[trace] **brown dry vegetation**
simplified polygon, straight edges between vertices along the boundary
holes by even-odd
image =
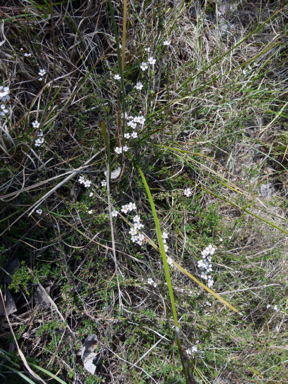
[[[4,103],[9,113],[0,119],[0,179],[1,289],[6,298],[9,323],[1,305],[0,374],[5,383],[36,382],[21,359],[15,340],[34,371],[46,382],[85,383],[186,383],[175,338],[175,326],[151,206],[137,167],[144,173],[154,201],[161,229],[169,233],[167,255],[204,284],[197,262],[208,243],[217,247],[212,259],[214,285],[212,289],[241,313],[235,313],[176,267],[170,268],[184,360],[199,383],[229,384],[248,383],[287,383],[287,197],[287,6],[284,1],[164,1],[148,0],[128,2],[124,81],[125,92],[113,76],[119,72],[116,40],[108,0],[62,2],[10,0],[0,7],[0,85],[10,87],[10,100]],[[121,213],[121,206],[134,201],[144,227],[145,242],[141,247],[132,241],[128,231],[134,216]],[[145,115],[145,126],[138,126],[138,139],[124,140],[123,97],[128,115]],[[93,375],[84,370],[80,349],[90,334],[97,335],[94,346],[96,371]],[[113,8],[120,39],[123,25],[123,3],[114,1]],[[101,186],[110,156],[112,172],[121,167],[121,174],[115,179],[108,179],[109,189]],[[44,145],[36,147],[37,131],[31,126],[35,119],[39,121],[44,137]],[[145,47],[156,58],[155,66],[143,72],[139,66],[149,58]],[[120,144],[129,146],[129,151],[119,156],[114,152]],[[92,182],[88,189],[78,182],[80,174]],[[138,80],[144,84],[141,92],[134,89]],[[199,349],[191,355],[184,352],[196,345]],[[182,190],[189,187],[193,195],[185,197]],[[51,379],[39,366],[58,376]],[[41,82],[38,73],[41,68],[47,72]],[[111,218],[111,206],[121,214]],[[147,283],[149,278],[158,283],[156,287]],[[133,132],[125,123],[125,132]],[[169,38],[171,46],[162,45]]]

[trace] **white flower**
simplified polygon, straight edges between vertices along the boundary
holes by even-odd
[[[131,137],[133,138],[137,138],[138,135],[137,132],[133,131],[135,132],[132,132]]]
[[[168,234],[165,230],[162,234],[162,238],[165,239],[169,238],[168,237]]]
[[[92,214],[93,212],[93,210],[89,210],[88,213],[88,214]]]
[[[272,308],[276,311],[278,311],[279,310],[277,305],[276,305]]]
[[[142,223],[134,223],[134,228],[135,230],[139,230],[145,227],[144,226]]]
[[[123,148],[123,151],[126,152],[130,149],[128,147],[126,144]]]
[[[46,70],[44,69],[40,69],[38,73],[39,76],[42,77],[46,74]]]
[[[164,46],[169,46],[171,44],[169,40],[165,40],[163,43]]]
[[[214,282],[215,281],[211,278],[209,278],[208,281],[207,285],[209,289],[210,288],[213,286]]]
[[[9,112],[8,109],[6,109],[4,104],[2,104],[1,107],[2,111],[0,113],[1,116],[5,116],[5,114],[7,114]]]
[[[85,180],[83,183],[86,188],[91,186],[91,181],[89,180]]]
[[[137,215],[133,218],[134,223],[140,223],[140,217],[141,216]]]
[[[42,146],[40,145],[44,143],[44,138],[43,137],[39,137],[39,138],[35,140],[35,146]]]
[[[103,180],[102,182],[101,180],[101,185],[102,187],[106,187],[107,183],[107,182]]]
[[[172,266],[173,268],[174,266],[174,264],[171,258],[169,257],[167,257],[167,261],[168,265]]]
[[[144,71],[148,69],[148,66],[146,62],[142,62],[141,66],[140,67],[142,71]]]
[[[130,133],[125,133],[124,136],[124,138],[129,139],[130,137]]]
[[[32,123],[33,128],[38,129],[40,125],[40,124],[37,120]]]
[[[272,306],[270,304],[267,304],[267,309],[268,309]]]
[[[186,197],[190,197],[192,194],[192,189],[191,188],[188,188],[184,189],[183,193]]]
[[[149,48],[145,48],[145,51],[150,52],[150,48],[148,47]]]
[[[156,62],[156,58],[155,60],[152,56],[148,58],[148,62],[152,65],[154,65]]]
[[[119,74],[115,74],[114,77],[115,80],[120,80],[121,78]]]
[[[197,345],[194,345],[191,349],[192,354],[193,353],[197,352],[198,348]]]
[[[152,278],[148,278],[148,279],[147,283],[154,286],[155,287],[157,287],[157,283],[153,281],[153,279]]]
[[[129,234],[132,236],[136,236],[137,234],[138,233],[136,228],[135,227],[131,227],[129,231]]]
[[[139,234],[138,236],[137,243],[138,245],[142,246],[144,242],[145,238],[143,234]],[[154,287],[158,286],[156,285],[158,284],[154,283]]]
[[[44,131],[40,130],[37,132],[37,136],[43,137],[41,136],[43,136],[43,132]]]
[[[219,241],[222,242],[223,242],[223,238],[220,238]]]
[[[164,244],[165,253],[166,252],[169,250],[169,249],[167,245],[168,244]]]
[[[186,352],[189,356],[190,355],[198,351],[198,349],[197,345],[194,345],[191,349],[187,349]]]
[[[118,213],[114,208],[111,214],[113,218],[114,217],[117,217],[118,215]]]
[[[92,197],[93,196],[93,192],[90,192],[89,195],[89,197]]]
[[[126,213],[130,212],[129,211],[129,209],[127,205],[124,205],[123,207],[122,205],[121,212]]]
[[[128,122],[127,125],[131,127],[133,129],[137,128],[136,127],[136,123],[132,121]]]
[[[25,58],[26,57],[29,57],[33,54],[29,53],[24,53]]]
[[[9,94],[9,87],[6,87],[0,86],[0,99],[2,99],[2,101],[5,101],[10,99]]]
[[[139,115],[141,116],[138,116],[138,123],[140,123],[142,125],[146,124],[145,123],[145,119],[143,115]]]
[[[199,260],[198,262],[197,260],[198,267],[201,268],[205,268],[205,264],[204,260]]]
[[[116,146],[115,151],[117,154],[121,154],[122,152],[122,147],[117,147]]]
[[[128,204],[128,206],[130,211],[135,210],[137,209],[136,204],[131,202]]]
[[[36,212],[37,214],[41,215],[42,213],[42,209],[37,209]]]
[[[142,87],[143,89],[143,84],[141,82],[137,82],[136,86],[135,87],[136,89],[141,91]]]
[[[85,180],[84,176],[80,176],[78,180],[79,183],[81,184],[85,182]]]

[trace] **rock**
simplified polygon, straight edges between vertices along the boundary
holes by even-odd
[[[51,304],[47,293],[46,290],[44,291],[38,286],[37,286],[35,294],[35,300],[36,304],[37,304],[41,307],[45,309],[50,307]]]

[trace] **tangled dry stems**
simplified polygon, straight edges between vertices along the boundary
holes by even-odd
[[[286,235],[274,226],[285,228],[286,218],[285,149],[288,143],[284,132],[288,122],[285,115],[265,130],[285,100],[287,85],[285,69],[285,26],[288,10],[279,3],[261,8],[245,2],[219,16],[214,8],[195,9],[191,3],[181,8],[182,3],[158,5],[151,1],[147,7],[132,1],[126,50],[126,102],[129,113],[143,113],[147,120],[138,140],[132,147],[134,159],[141,164],[152,191],[161,224],[169,234],[169,245],[173,259],[194,275],[198,275],[197,263],[202,249],[212,241],[217,247],[213,265],[216,283],[215,290],[245,314],[241,320],[175,269],[171,273],[183,338],[183,348],[190,348],[200,339],[199,352],[192,357],[194,373],[201,381],[218,383],[251,382],[259,372],[262,382],[285,382],[285,350],[287,323],[285,301]],[[113,77],[118,71],[115,39],[105,1],[81,6],[53,5],[54,32],[57,44],[53,44],[49,7],[11,1],[11,6],[1,9],[4,19],[20,16],[2,24],[0,62],[3,83],[9,83],[12,95],[9,119],[2,122],[1,145],[3,150],[1,173],[1,209],[2,255],[5,269],[15,258],[26,263],[15,272],[11,287],[19,310],[10,319],[24,353],[54,369],[61,369],[60,377],[68,382],[95,382],[84,370],[78,353],[85,338],[95,332],[98,339],[97,380],[107,382],[183,382],[179,357],[173,343],[174,333],[169,301],[159,254],[150,245],[140,248],[132,244],[128,235],[129,225],[124,219],[115,221],[115,247],[117,252],[118,284],[116,278],[105,188],[93,188],[93,199],[77,181],[82,173],[96,186],[103,180],[106,169],[105,146],[100,124],[104,116],[112,147],[118,146],[121,133],[119,87]],[[113,207],[118,207],[133,201],[144,220],[146,237],[157,242],[150,206],[136,170],[128,155],[124,162],[115,157],[113,167],[124,167],[120,179],[110,184]],[[155,69],[141,94],[132,89],[138,80],[144,83],[146,79],[139,66],[147,57],[147,47],[158,54]],[[36,277],[44,286],[73,333],[69,333],[56,312],[43,307],[36,299]],[[33,146],[37,135],[30,123],[39,121],[45,136],[45,145],[38,150]],[[30,207],[54,187],[58,188],[41,203],[42,215],[29,215]],[[76,172],[70,180],[59,186],[60,175],[80,168],[99,151],[88,167]],[[273,185],[270,196],[258,196],[262,185],[269,182]],[[278,15],[245,40],[247,35],[281,8]],[[4,322],[2,341],[4,348],[8,348],[9,330]],[[117,22],[121,25],[121,7],[117,2],[113,4]],[[161,45],[171,28],[171,51]],[[182,192],[188,185],[194,196],[187,201]],[[44,82],[40,82],[38,73],[42,68],[48,71]],[[267,304],[277,304],[282,310],[273,312]],[[157,283],[157,288],[147,284],[148,277]],[[166,147],[173,147],[190,153],[171,151]],[[119,296],[122,301],[122,312],[119,316]],[[246,209],[267,222],[247,214]],[[26,51],[31,57],[22,56]]]

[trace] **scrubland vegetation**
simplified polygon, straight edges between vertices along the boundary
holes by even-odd
[[[1,291],[6,305],[1,304],[0,375],[4,383],[171,383],[233,384],[252,383],[287,383],[288,362],[287,357],[287,252],[288,134],[287,5],[285,1],[243,0],[220,1],[146,0],[42,1],[7,0],[0,8],[0,146],[0,175]]]

